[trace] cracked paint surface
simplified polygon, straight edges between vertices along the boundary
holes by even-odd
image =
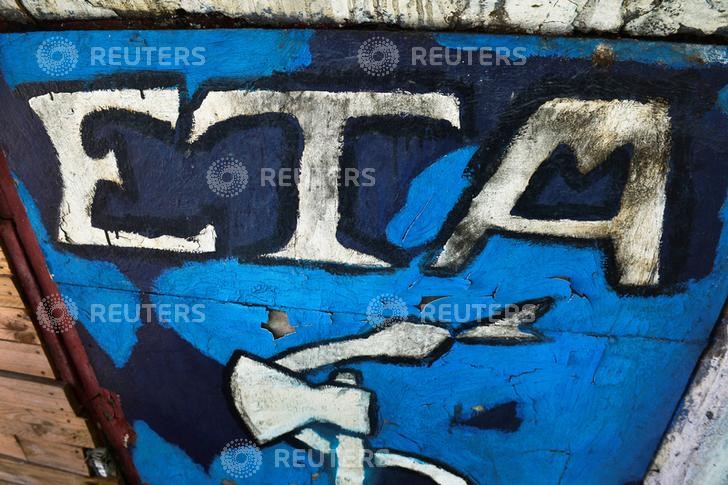
[[[129,68],[112,70],[86,65],[58,80],[42,73],[30,55],[44,34],[26,34],[0,39],[0,97],[8,127],[0,136],[27,211],[56,282],[79,305],[79,329],[103,386],[118,392],[138,434],[132,453],[143,478],[150,483],[217,483],[230,478],[221,461],[221,450],[229,440],[255,437],[232,406],[226,368],[241,350],[251,357],[246,368],[260,370],[265,361],[276,371],[264,370],[281,382],[281,366],[296,372],[294,385],[342,387],[350,380],[377,397],[365,446],[383,451],[382,464],[410,455],[438,465],[473,483],[624,483],[642,479],[728,293],[726,210],[725,131],[728,127],[726,51],[720,47],[605,41],[616,57],[612,64],[591,62],[600,41],[462,35],[392,34],[403,53],[413,46],[525,45],[528,59],[524,66],[399,67],[390,79],[367,78],[356,63],[356,50],[367,32],[69,32],[69,38],[83,46],[106,42],[164,44],[182,42],[184,36],[209,48],[210,65],[140,74]],[[593,238],[544,237],[494,230],[464,266],[447,275],[427,270],[501,160],[506,147],[540,105],[564,98],[648,101],[657,98],[667,107],[672,136],[660,249],[660,277],[656,284],[621,286],[611,249]],[[321,265],[313,260],[273,261],[260,258],[284,247],[296,221],[296,194],[251,186],[236,199],[220,199],[208,189],[203,175],[214,158],[231,153],[244,159],[249,169],[297,163],[302,151],[299,127],[284,116],[235,121],[198,146],[187,143],[194,113],[208,90],[251,88],[260,90],[399,91],[440,92],[459,98],[459,126],[425,117],[351,120],[342,133],[341,164],[376,167],[378,183],[338,200],[341,220],[335,235],[342,246],[388,261],[390,268]],[[172,87],[179,93],[179,121],[170,129],[147,117],[93,115],[85,123],[78,149],[94,161],[112,150],[118,159],[123,185],[99,182],[91,202],[90,224],[108,231],[125,230],[146,236],[196,234],[209,222],[216,227],[216,248],[210,255],[72,242],[59,228],[64,193],[58,151],[28,100],[49,93]],[[528,181],[529,203],[513,209],[526,218],[603,220],[618,209],[629,150],[610,158],[608,169],[581,174],[573,150],[555,150]],[[426,337],[413,361],[366,359],[317,366],[329,355],[349,355],[351,347],[320,347],[321,352],[304,352],[323,342],[354,344],[375,333],[365,314],[370,301],[385,292],[403,299],[408,319],[396,332],[416,323]],[[474,303],[498,306],[546,299],[552,303],[529,327],[518,323],[515,329],[538,339],[466,342],[455,338],[473,331],[466,320],[439,310]],[[92,321],[91,304],[204,304],[204,323],[152,318],[116,323]],[[258,483],[335,483],[338,471],[332,466],[275,467],[275,452],[302,446],[292,435],[261,446],[263,469],[250,480]],[[365,478],[374,484],[409,474],[392,466],[367,469]],[[370,352],[391,355],[406,338],[393,338],[371,346]],[[258,60],[219,67],[244,49]],[[297,431],[312,442],[308,427]],[[245,392],[240,399],[255,399],[255,392]]]
[[[365,0],[332,0],[321,2],[296,0],[283,3],[255,0],[236,2],[213,1],[209,2],[174,1],[157,4],[132,0],[95,1],[91,0],[69,0],[62,3],[45,0],[23,0],[16,2],[0,1],[0,16],[8,20],[21,23],[49,20],[76,20],[148,18],[163,22],[171,17],[217,16],[279,26],[292,25],[328,26],[335,25],[392,25],[401,27],[437,30],[462,29],[477,29],[483,31],[549,34],[592,33],[618,33],[636,36],[666,36],[674,34],[709,35],[725,35],[728,24],[728,10],[723,2],[672,0],[657,2],[622,0],[588,0],[488,1],[472,2],[463,0],[453,1],[413,2],[408,0],[385,2]]]

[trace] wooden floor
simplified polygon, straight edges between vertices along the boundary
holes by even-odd
[[[89,470],[84,460],[84,448],[96,447],[87,420],[77,415],[70,399],[70,394],[62,382],[58,381],[41,345],[25,304],[20,296],[4,254],[0,250],[0,483],[25,484],[82,484],[117,483],[117,480],[89,478]]]

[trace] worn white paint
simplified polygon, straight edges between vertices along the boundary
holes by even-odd
[[[387,263],[375,257],[345,247],[338,242],[336,235],[340,217],[338,191],[339,160],[343,149],[343,133],[346,122],[353,118],[377,116],[415,116],[446,120],[453,126],[459,128],[459,105],[456,97],[437,93],[416,94],[401,92],[390,93],[301,91],[283,92],[261,90],[257,91],[210,92],[195,112],[189,141],[193,143],[215,124],[234,117],[274,113],[283,113],[293,115],[301,127],[304,138],[304,147],[300,162],[298,217],[295,232],[284,248],[269,258],[305,260],[374,267],[387,267]],[[129,89],[47,94],[31,98],[29,104],[42,121],[58,154],[63,184],[63,199],[60,209],[59,241],[74,244],[105,245],[191,252],[214,252],[216,236],[214,226],[208,225],[199,234],[184,238],[163,235],[153,238],[130,232],[106,230],[92,226],[91,210],[98,181],[105,180],[124,186],[114,152],[109,152],[101,159],[93,159],[84,150],[81,137],[81,124],[90,113],[115,109],[147,114],[175,126],[179,108],[179,97],[177,89],[154,89],[143,92]]]
[[[316,26],[376,24],[433,30],[476,29],[481,31],[556,34],[595,32],[623,33],[642,36],[664,36],[687,30],[703,35],[720,34],[719,29],[728,26],[728,11],[723,0],[665,0],[658,2],[646,0],[508,0],[501,2],[494,0],[471,1],[461,0],[412,1],[406,0],[288,0],[284,2],[269,0],[167,0],[163,2],[151,2],[144,0],[19,0],[17,5],[5,0],[7,7],[0,10],[3,18],[18,21],[31,21],[24,9],[36,20],[157,18],[163,21],[180,14],[193,16],[212,15],[242,20],[254,24],[285,26]]]
[[[512,140],[499,167],[472,202],[469,211],[446,243],[434,266],[440,268],[458,268],[469,258],[478,241],[491,228],[521,233],[584,239],[611,238],[622,283],[626,285],[656,285],[659,279],[659,252],[666,195],[665,190],[668,167],[670,121],[664,104],[617,100],[607,101],[587,101],[575,99],[555,99],[542,105],[529,119]],[[603,162],[610,153],[621,146],[630,143],[635,146],[627,181],[623,192],[619,213],[611,220],[593,221],[528,219],[510,214],[526,189],[532,176],[558,145],[563,143],[573,148],[581,173],[587,173]]]
[[[117,17],[112,5],[115,2],[94,1],[96,0],[85,1],[73,0],[43,0],[39,1],[33,0],[26,1],[18,0],[18,3],[23,5],[34,19],[55,20],[73,19],[112,18]],[[112,8],[106,8],[100,4],[108,3]]]
[[[618,32],[623,24],[623,17],[622,0],[592,0],[584,3],[583,7],[578,10],[578,14],[572,23],[576,32]]]
[[[645,479],[645,485],[671,485],[675,484],[696,485],[725,485],[728,481],[728,316],[725,316],[715,332],[715,337],[711,346],[703,357],[695,376],[682,403],[680,412],[666,435]]]
[[[190,252],[210,252],[215,250],[215,232],[213,226],[207,225],[199,234],[186,238],[163,235],[153,238],[130,232],[120,231],[108,231],[101,228],[93,227],[91,218],[92,206],[98,182],[103,180],[113,182],[123,187],[124,183],[120,175],[115,154],[110,152],[100,159],[91,158],[83,148],[81,133],[82,122],[89,114],[106,110],[125,110],[146,114],[169,124],[171,128],[175,127],[179,109],[179,95],[177,89],[151,89],[143,92],[137,89],[101,90],[87,92],[51,93],[31,98],[29,104],[41,120],[58,155],[63,191],[60,213],[58,240],[70,244],[119,246]]]
[[[335,485],[360,485],[364,483],[364,442],[360,437],[341,434],[337,435],[338,445],[335,450],[337,462]]]
[[[586,101],[575,99],[556,99],[543,104],[514,137],[498,169],[473,200],[468,213],[448,239],[434,266],[451,269],[460,267],[470,256],[480,238],[490,229],[569,238],[593,239],[610,238],[613,244],[622,285],[655,285],[659,280],[659,253],[665,197],[670,121],[664,104],[629,101]],[[375,257],[343,246],[335,237],[340,222],[338,184],[345,123],[354,118],[384,116],[415,116],[448,121],[453,127],[460,128],[459,102],[455,96],[436,93],[294,91],[290,92],[239,90],[209,93],[194,113],[189,142],[194,143],[215,124],[235,117],[284,112],[296,118],[303,132],[304,144],[297,187],[299,200],[295,232],[282,250],[265,256],[270,258],[314,261],[370,267],[385,267],[389,264]],[[105,180],[124,186],[113,151],[95,160],[85,152],[81,137],[81,123],[91,113],[116,109],[147,114],[175,126],[180,103],[177,89],[152,89],[143,93],[138,90],[104,90],[87,92],[51,93],[32,98],[28,101],[43,123],[59,157],[63,186],[58,238],[61,242],[192,252],[214,252],[216,235],[213,225],[208,225],[198,234],[183,238],[166,235],[150,237],[130,232],[106,230],[92,226],[91,211],[98,181]],[[635,148],[618,215],[610,220],[595,221],[559,220],[532,220],[510,214],[540,164],[561,143],[569,144],[577,156],[579,169],[585,174],[596,167],[615,149],[630,142]],[[494,332],[498,327],[481,330]]]
[[[363,338],[354,338],[331,342],[301,350],[276,360],[277,364],[298,372],[313,369],[327,365],[357,358],[395,358],[422,359],[427,357],[450,338],[449,332],[445,329],[436,326],[406,322],[401,322],[387,327],[382,330]]]
[[[304,146],[300,162],[298,218],[294,235],[282,250],[268,256],[274,258],[318,261],[365,266],[384,267],[388,264],[372,256],[345,247],[335,238],[340,218],[338,190],[339,161],[344,145],[344,128],[347,121],[353,118],[381,116],[416,116],[445,120],[458,129],[460,124],[458,99],[454,96],[435,93],[418,94],[406,93],[300,91],[282,92],[262,90],[256,91],[235,90],[209,93],[195,112],[189,142],[194,142],[216,123],[236,117],[258,115],[268,113],[284,113],[295,117],[303,132]]]
[[[265,443],[311,423],[331,423],[352,434],[366,434],[370,432],[369,414],[370,393],[360,389],[333,384],[311,387],[306,382],[278,369],[267,363],[242,355],[235,365],[230,384],[234,403],[244,421],[259,443]]]
[[[535,334],[524,331],[520,329],[521,325],[534,322],[537,316],[538,306],[534,304],[532,305],[525,305],[520,311],[488,324],[481,325],[465,330],[457,335],[456,339],[466,341],[471,340],[475,341],[484,340],[496,340],[500,339],[508,341],[513,340],[521,342],[537,341],[541,339]]]
[[[654,2],[643,0],[635,2],[625,2],[624,8],[626,17],[633,17],[633,13],[638,13],[635,18],[627,23],[623,29],[625,33],[633,35],[645,35],[664,36],[680,32],[704,34],[713,34],[718,33],[718,29],[728,27],[728,6],[724,0],[675,0],[660,2]]]
[[[331,445],[329,441],[314,430],[310,428],[305,428],[296,434],[296,438],[309,447],[329,455],[332,451]]]
[[[334,453],[336,457],[336,485],[363,485],[365,477],[365,466],[396,467],[408,469],[430,477],[436,483],[443,485],[465,485],[466,481],[443,469],[420,459],[380,450],[376,452],[365,449],[365,436],[371,432],[368,415],[371,394],[354,386],[359,384],[356,374],[346,371],[337,373],[330,384],[313,388],[306,383],[302,373],[298,379],[283,369],[301,372],[357,357],[377,355],[393,357],[426,357],[450,336],[446,330],[430,325],[418,325],[406,322],[383,329],[368,338],[355,338],[335,343],[329,343],[309,348],[279,359],[273,364],[247,356],[240,356],[234,367],[230,383],[231,392],[237,410],[259,443],[265,443],[298,429],[307,424],[330,423],[340,427],[344,431],[336,436],[336,446],[312,428],[302,428],[295,434],[295,438],[310,447],[326,454]]]
[[[6,19],[11,21],[20,22],[27,22],[32,19],[20,8],[18,3],[14,0],[0,0],[0,19]]]

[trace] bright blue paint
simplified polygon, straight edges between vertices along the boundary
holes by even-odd
[[[63,295],[71,298],[78,307],[78,318],[100,346],[109,356],[117,367],[122,367],[127,361],[137,340],[136,331],[141,325],[139,319],[117,323],[102,322],[100,318],[91,318],[92,304],[120,304],[134,310],[140,303],[138,289],[114,264],[103,261],[91,261],[60,250],[55,247],[41,219],[40,214],[34,200],[22,182],[16,179],[17,189],[25,207],[30,223],[43,250],[49,270],[56,280]]]
[[[205,323],[165,322],[197,350],[224,365],[238,348],[268,358],[293,347],[370,331],[364,316],[369,300],[385,291],[404,297],[412,317],[418,318],[417,304],[423,296],[456,295],[442,302],[508,303],[547,296],[555,298],[555,307],[534,326],[549,339],[544,343],[509,347],[458,344],[430,366],[417,367],[367,362],[350,365],[362,371],[364,386],[377,394],[379,427],[368,445],[406,451],[448,463],[471,477],[487,483],[616,483],[626,477],[639,480],[715,320],[728,290],[728,231],[724,226],[712,274],[699,281],[689,281],[674,294],[631,296],[616,292],[604,279],[605,256],[600,249],[491,235],[481,253],[458,274],[447,278],[421,274],[430,256],[418,255],[407,267],[353,275],[337,274],[316,268],[242,263],[235,259],[188,263],[165,271],[155,280],[151,303],[205,304]],[[112,263],[80,259],[53,242],[45,229],[31,195],[21,183],[18,188],[51,269],[63,292],[79,303],[82,323],[117,366],[124,366],[133,348],[139,323],[103,325],[90,322],[88,310],[91,303],[139,303],[138,289]],[[206,32],[207,65],[181,70],[191,94],[210,76],[251,79],[299,69],[311,63],[310,31],[248,31],[239,37],[214,31]],[[408,249],[432,240],[467,181],[461,173],[477,147],[469,146],[445,156],[412,183],[405,206],[390,222],[386,232],[390,241]],[[523,45],[530,56],[588,59],[599,42],[613,46],[618,60],[694,68],[693,55],[719,63],[724,48],[644,42],[443,34],[435,38],[447,46]],[[137,420],[134,458],[144,481],[151,483],[219,483],[226,476],[217,457],[208,470],[194,462],[179,448],[166,442],[143,422]],[[515,399],[523,425],[516,434],[451,425],[454,407],[490,406]],[[0,63],[16,67],[5,72],[9,84],[51,80],[35,65],[34,50],[46,34],[32,33],[9,37],[0,50]],[[135,32],[63,32],[85,50],[93,45],[189,44],[187,31]],[[311,470],[274,468],[274,451],[286,443],[264,448],[264,466],[254,483],[287,483],[309,481]],[[297,332],[278,340],[259,326],[267,319],[267,309],[285,310]],[[96,69],[81,62],[74,72],[59,80],[85,79],[122,72],[117,69]],[[314,383],[328,378],[328,368],[309,375]],[[448,191],[433,198],[435,185],[447,185]],[[722,90],[718,103],[725,113],[728,97]],[[315,483],[330,483],[332,474],[324,472]],[[724,224],[728,210],[725,206],[721,214]],[[428,218],[417,217],[425,209]]]
[[[137,342],[136,330],[144,324],[139,317],[140,300],[138,292],[118,291],[94,288],[91,292],[87,286],[81,286],[58,284],[62,294],[71,298],[78,308],[78,319],[112,360],[117,367],[123,367],[128,360]],[[98,308],[104,311],[102,314],[98,309],[96,315],[92,313],[94,308]],[[112,315],[108,312],[117,312]]]
[[[668,419],[671,407],[656,407],[654,399],[678,398],[686,382],[670,376],[687,376],[703,345],[727,291],[726,275],[728,231],[724,228],[713,276],[689,283],[679,294],[644,297],[618,295],[604,281],[604,255],[597,249],[579,249],[566,244],[541,244],[493,235],[479,257],[458,275],[447,279],[419,275],[420,258],[406,268],[387,273],[352,276],[332,275],[320,269],[235,264],[231,261],[185,264],[182,268],[169,270],[157,279],[156,291],[188,295],[216,295],[220,300],[240,301],[279,308],[309,308],[312,312],[336,309],[337,321],[328,337],[339,336],[343,327],[352,335],[370,330],[362,321],[368,300],[385,288],[405,298],[413,315],[420,296],[458,294],[458,300],[508,303],[547,295],[557,299],[556,307],[535,325],[550,341],[544,344],[509,347],[458,344],[429,368],[367,363],[351,365],[363,372],[366,387],[377,392],[380,416],[395,425],[386,425],[371,440],[371,445],[436,457],[479,479],[496,476],[501,483],[532,483],[534,476],[522,461],[528,457],[538,461],[539,479],[551,484],[563,476],[564,483],[608,483],[630,474],[637,480],[663,432],[658,424]],[[302,332],[273,343],[267,335],[261,339],[257,321],[234,321],[196,341],[189,333],[185,337],[203,351],[216,346],[227,349],[215,355],[227,356],[233,348],[242,348],[265,357],[302,343]],[[512,399],[525,404],[518,410],[525,423],[517,434],[448,426],[455,404],[492,406]],[[606,464],[597,478],[587,463]],[[320,331],[305,336],[309,343],[323,339]],[[575,289],[589,300],[570,293],[567,276]],[[311,376],[314,381],[324,380],[327,370]],[[690,311],[697,300],[704,306],[699,313]],[[447,439],[432,439],[447,429]],[[650,393],[644,392],[644,382],[650,382]],[[486,297],[497,288],[495,299]],[[564,471],[568,454],[570,466]]]
[[[271,75],[275,72],[291,72],[306,66],[312,61],[308,43],[313,31],[303,30],[282,31],[253,29],[246,31],[246,37],[232,36],[228,30],[208,30],[204,44],[204,65],[161,65],[153,60],[149,67],[143,54],[143,66],[122,66],[100,65],[97,60],[92,66],[92,47],[112,48],[163,47],[184,47],[190,50],[201,45],[188,31],[83,31],[64,31],[56,34],[76,45],[79,54],[78,63],[72,71],[62,76],[51,76],[41,70],[36,61],[36,51],[43,41],[52,36],[47,32],[32,32],[3,37],[3,42],[0,46],[0,66],[14,65],[13,69],[4,71],[5,80],[12,88],[22,83],[73,80],[88,80],[127,72],[132,73],[141,70],[164,71],[183,74],[187,83],[187,92],[191,95],[212,75],[217,78],[253,79]],[[132,61],[136,59],[136,50],[131,50],[129,55]]]
[[[133,458],[138,471],[148,483],[176,483],[219,484],[219,479],[217,482],[207,474],[201,466],[191,461],[181,449],[167,442],[159,436],[143,421],[138,421],[133,424],[136,435],[136,443],[132,450]],[[164,456],[164,465],[160,466],[159,459]]]
[[[540,328],[571,332],[588,332],[619,336],[637,336],[702,341],[713,322],[706,318],[691,323],[677,324],[675,315],[682,315],[698,295],[711,309],[703,315],[716,315],[722,303],[719,296],[726,292],[725,259],[724,241],[717,257],[716,275],[687,285],[685,291],[677,294],[642,297],[617,294],[606,282],[604,272],[605,255],[599,249],[577,248],[567,244],[544,244],[492,235],[483,251],[472,264],[453,277],[422,276],[419,269],[425,257],[418,257],[408,267],[391,271],[371,272],[354,277],[329,273],[323,269],[244,264],[232,264],[234,260],[186,263],[181,267],[165,271],[155,282],[155,291],[164,294],[174,293],[189,298],[208,298],[213,294],[217,300],[283,308],[300,308],[341,313],[354,331],[366,330],[362,322],[369,301],[385,288],[406,300],[413,315],[422,295],[457,295],[464,300],[505,304],[548,296],[556,298],[558,305],[538,323]],[[569,278],[577,292],[587,295],[588,300],[572,294],[565,278]],[[589,321],[589,330],[583,328],[583,321]],[[496,299],[489,297],[497,287]],[[614,314],[622,317],[615,322]],[[704,295],[716,295],[715,300]]]
[[[475,49],[486,47],[510,46],[523,48],[522,54],[528,57],[554,57],[572,59],[590,59],[598,45],[606,45],[612,48],[618,61],[628,61],[669,66],[671,68],[697,68],[713,64],[728,64],[728,55],[725,47],[694,44],[676,44],[666,42],[635,40],[583,39],[532,36],[448,33],[435,35],[435,41],[448,48]],[[701,59],[705,64],[698,63],[694,59]],[[518,59],[511,55],[514,60]]]
[[[549,334],[554,340],[546,344],[506,347],[457,345],[446,355],[428,368],[403,367],[371,363],[353,366],[363,371],[366,387],[376,389],[380,414],[393,424],[383,424],[380,432],[371,441],[372,446],[390,448],[437,457],[447,463],[456,463],[473,477],[488,483],[558,483],[568,452],[575,467],[569,469],[562,483],[615,483],[632,469],[635,479],[640,475],[639,460],[648,460],[663,431],[655,427],[672,409],[656,409],[655,399],[681,390],[685,383],[664,378],[679,369],[684,371],[688,360],[700,352],[702,346],[629,339],[596,338],[572,334]],[[466,411],[477,405],[489,407],[512,400],[519,402],[519,416],[524,420],[517,434],[449,426],[455,405],[462,404]],[[605,464],[598,475],[589,463]],[[644,392],[644,382],[650,382],[650,392]],[[620,453],[626,446],[630,453]],[[385,392],[394,387],[398,392]]]
[[[309,476],[322,470],[318,465],[317,458],[308,461],[298,462],[300,466],[294,466],[294,448],[284,443],[269,446],[262,449],[263,467],[246,479],[233,477],[222,468],[219,454],[214,460],[207,470],[193,461],[178,447],[169,443],[157,434],[143,421],[137,421],[133,424],[136,435],[136,444],[131,448],[134,462],[145,483],[156,484],[170,484],[219,485],[224,480],[237,480],[237,483],[253,483],[263,485],[275,485],[300,482],[302,476]],[[280,457],[278,467],[266,466],[276,462],[276,450],[286,450],[287,454],[279,456],[290,457],[290,461]],[[316,485],[328,485],[334,482],[325,474],[321,474],[316,480]],[[288,462],[292,466],[282,466]]]
[[[386,230],[388,240],[394,244],[406,248],[413,248],[431,241],[437,234],[447,216],[461,195],[463,190],[471,183],[464,171],[468,163],[479,147],[476,145],[465,147],[450,153],[438,160],[425,170],[411,183],[405,206],[393,217]]]

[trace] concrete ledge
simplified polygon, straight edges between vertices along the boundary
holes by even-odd
[[[0,18],[13,22],[28,23],[73,20],[152,20],[163,22],[175,18],[209,16],[227,18],[258,25],[295,26],[344,26],[379,25],[415,29],[450,30],[477,30],[487,32],[505,32],[558,35],[598,33],[661,37],[679,34],[728,37],[728,6],[722,1],[692,0],[665,0],[659,3],[648,0],[497,0],[472,1],[456,0],[425,1],[421,0],[289,0],[283,1],[257,0],[171,0],[157,3],[143,0],[0,0]]]
[[[728,312],[724,311],[722,321],[718,324],[709,348],[704,355],[685,397],[677,417],[666,435],[645,479],[646,485],[670,485],[675,484],[698,485],[723,485],[728,474],[728,462],[726,458],[728,445]]]

